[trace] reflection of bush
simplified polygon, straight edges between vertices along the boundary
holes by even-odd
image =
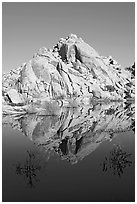
[[[118,145],[114,148],[113,148],[108,157],[105,157],[105,159],[102,164],[103,168],[102,170],[106,172],[107,170],[112,169],[113,169],[113,171],[114,175],[118,175],[119,177],[124,173],[124,169],[128,166],[131,166],[133,162],[128,159],[130,158],[132,154],[127,153],[127,152],[122,150],[122,148]]]
[[[34,183],[38,181],[37,177],[37,173],[41,170],[42,166],[40,165],[40,161],[39,159],[34,152],[28,151],[27,152],[27,157],[24,163],[24,164],[17,163],[16,168],[16,173],[17,175],[21,175],[24,176],[25,180],[27,181],[27,185],[31,188],[35,186]]]

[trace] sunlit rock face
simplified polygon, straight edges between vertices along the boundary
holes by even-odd
[[[122,68],[112,57],[104,57],[100,55],[80,38],[72,34],[65,39],[61,38],[57,44],[51,49],[41,48],[28,63],[24,63],[17,69],[12,70],[7,74],[3,75],[2,89],[3,103],[3,111],[9,113],[15,112],[17,110],[18,112],[22,111],[29,112],[37,112],[37,105],[41,106],[44,101],[51,102],[52,100],[56,101],[56,105],[61,106],[67,103],[69,103],[75,100],[79,103],[83,102],[83,99],[88,98],[95,100],[121,100],[134,98],[134,77],[130,70]]]
[[[135,108],[134,104],[108,103],[110,104],[100,104],[92,106],[83,106],[76,108],[66,108],[62,107],[58,112],[58,115],[50,116],[34,114],[10,115],[3,115],[3,125],[10,124],[13,128],[21,131],[32,141],[37,145],[44,149],[50,155],[54,151],[58,153],[62,159],[66,159],[73,164],[78,162],[91,153],[105,140],[111,140],[115,137],[120,133],[128,131],[135,131]]]

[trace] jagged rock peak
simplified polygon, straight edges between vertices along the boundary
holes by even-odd
[[[60,38],[59,42],[65,42],[69,43],[70,42],[74,43],[81,42],[81,43],[85,41],[81,40],[83,39],[79,37],[75,34],[70,34],[65,38]]]
[[[60,38],[59,42],[53,47],[53,52],[58,53],[57,57],[59,55],[62,60],[62,61],[67,62],[69,62],[69,56],[75,55],[80,56],[80,54],[85,55],[89,57],[91,56],[89,55],[98,56],[100,55],[90,46],[82,40],[83,39],[74,34],[69,34],[71,35],[67,35],[69,36],[65,38]]]
[[[71,34],[66,38],[61,38],[57,44],[55,45],[53,49],[48,49],[44,47],[40,48],[37,53],[35,53],[32,59],[27,63],[22,64],[18,69],[12,70],[8,74],[3,76],[2,88],[3,100],[3,104],[9,105],[11,107],[12,105],[12,110],[15,104],[21,105],[32,104],[39,101],[50,101],[52,100],[57,101],[59,98],[62,102],[62,98],[64,100],[76,99],[78,102],[87,98],[98,100],[121,100],[129,98],[134,98],[135,94],[135,87],[134,72],[133,74],[128,70],[121,68],[120,66],[111,56],[109,57],[100,56],[93,48],[86,43],[80,38],[73,34]]]

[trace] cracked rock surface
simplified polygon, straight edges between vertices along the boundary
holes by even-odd
[[[38,52],[34,54],[32,59],[27,63],[22,64],[19,68],[12,70],[7,74],[3,74],[2,82],[3,112],[8,114],[13,112],[37,112],[40,106],[40,111],[43,111],[47,107],[46,104],[53,103],[55,109],[58,107],[75,102],[78,104],[82,102],[88,101],[88,97],[92,100],[114,100],[133,99],[135,94],[135,64],[130,68],[122,68],[111,56],[107,57],[104,57],[100,55],[80,38],[73,34],[70,34],[66,39],[61,38],[57,44],[51,49],[41,48]]]

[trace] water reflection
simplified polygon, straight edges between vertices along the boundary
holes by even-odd
[[[102,164],[102,169],[105,173],[106,172],[111,169],[112,169],[114,175],[118,175],[120,178],[123,173],[124,173],[124,169],[129,166],[129,168],[132,164],[132,161],[130,159],[132,154],[128,153],[122,149],[120,145],[116,145],[110,152],[108,157],[105,157],[105,158]]]
[[[26,180],[27,186],[27,187],[32,188],[34,188],[36,186],[37,182],[39,182],[40,181],[38,177],[38,173],[40,172],[42,168],[45,168],[45,166],[46,165],[42,164],[42,161],[40,157],[40,152],[33,151],[29,150],[28,152],[27,150],[27,156],[25,162],[21,163],[22,162],[18,162],[16,165],[16,174],[24,177],[25,182]]]
[[[60,108],[59,115],[53,116],[49,116],[33,114],[25,115],[9,115],[11,116],[3,115],[3,124],[9,124],[15,129],[19,130],[37,145],[43,148],[50,155],[54,151],[63,159],[67,160],[72,164],[74,164],[81,160],[85,157],[93,152],[103,141],[107,140],[111,140],[118,135],[116,134],[132,130],[135,131],[135,108],[134,104],[130,103],[110,103],[108,104],[98,104],[90,106],[80,106],[77,108]],[[116,162],[118,158],[123,158],[123,151],[118,147],[110,153],[111,162],[110,167],[117,168],[114,164],[120,165]],[[28,158],[24,167],[18,166],[18,170],[20,174],[24,174],[29,177],[32,174],[35,178],[34,168],[28,174],[26,169],[30,163],[33,157],[28,153]],[[119,152],[122,156],[118,156]],[[121,170],[116,170],[120,173]],[[32,183],[31,178],[29,182]],[[118,168],[121,168],[119,165]]]

